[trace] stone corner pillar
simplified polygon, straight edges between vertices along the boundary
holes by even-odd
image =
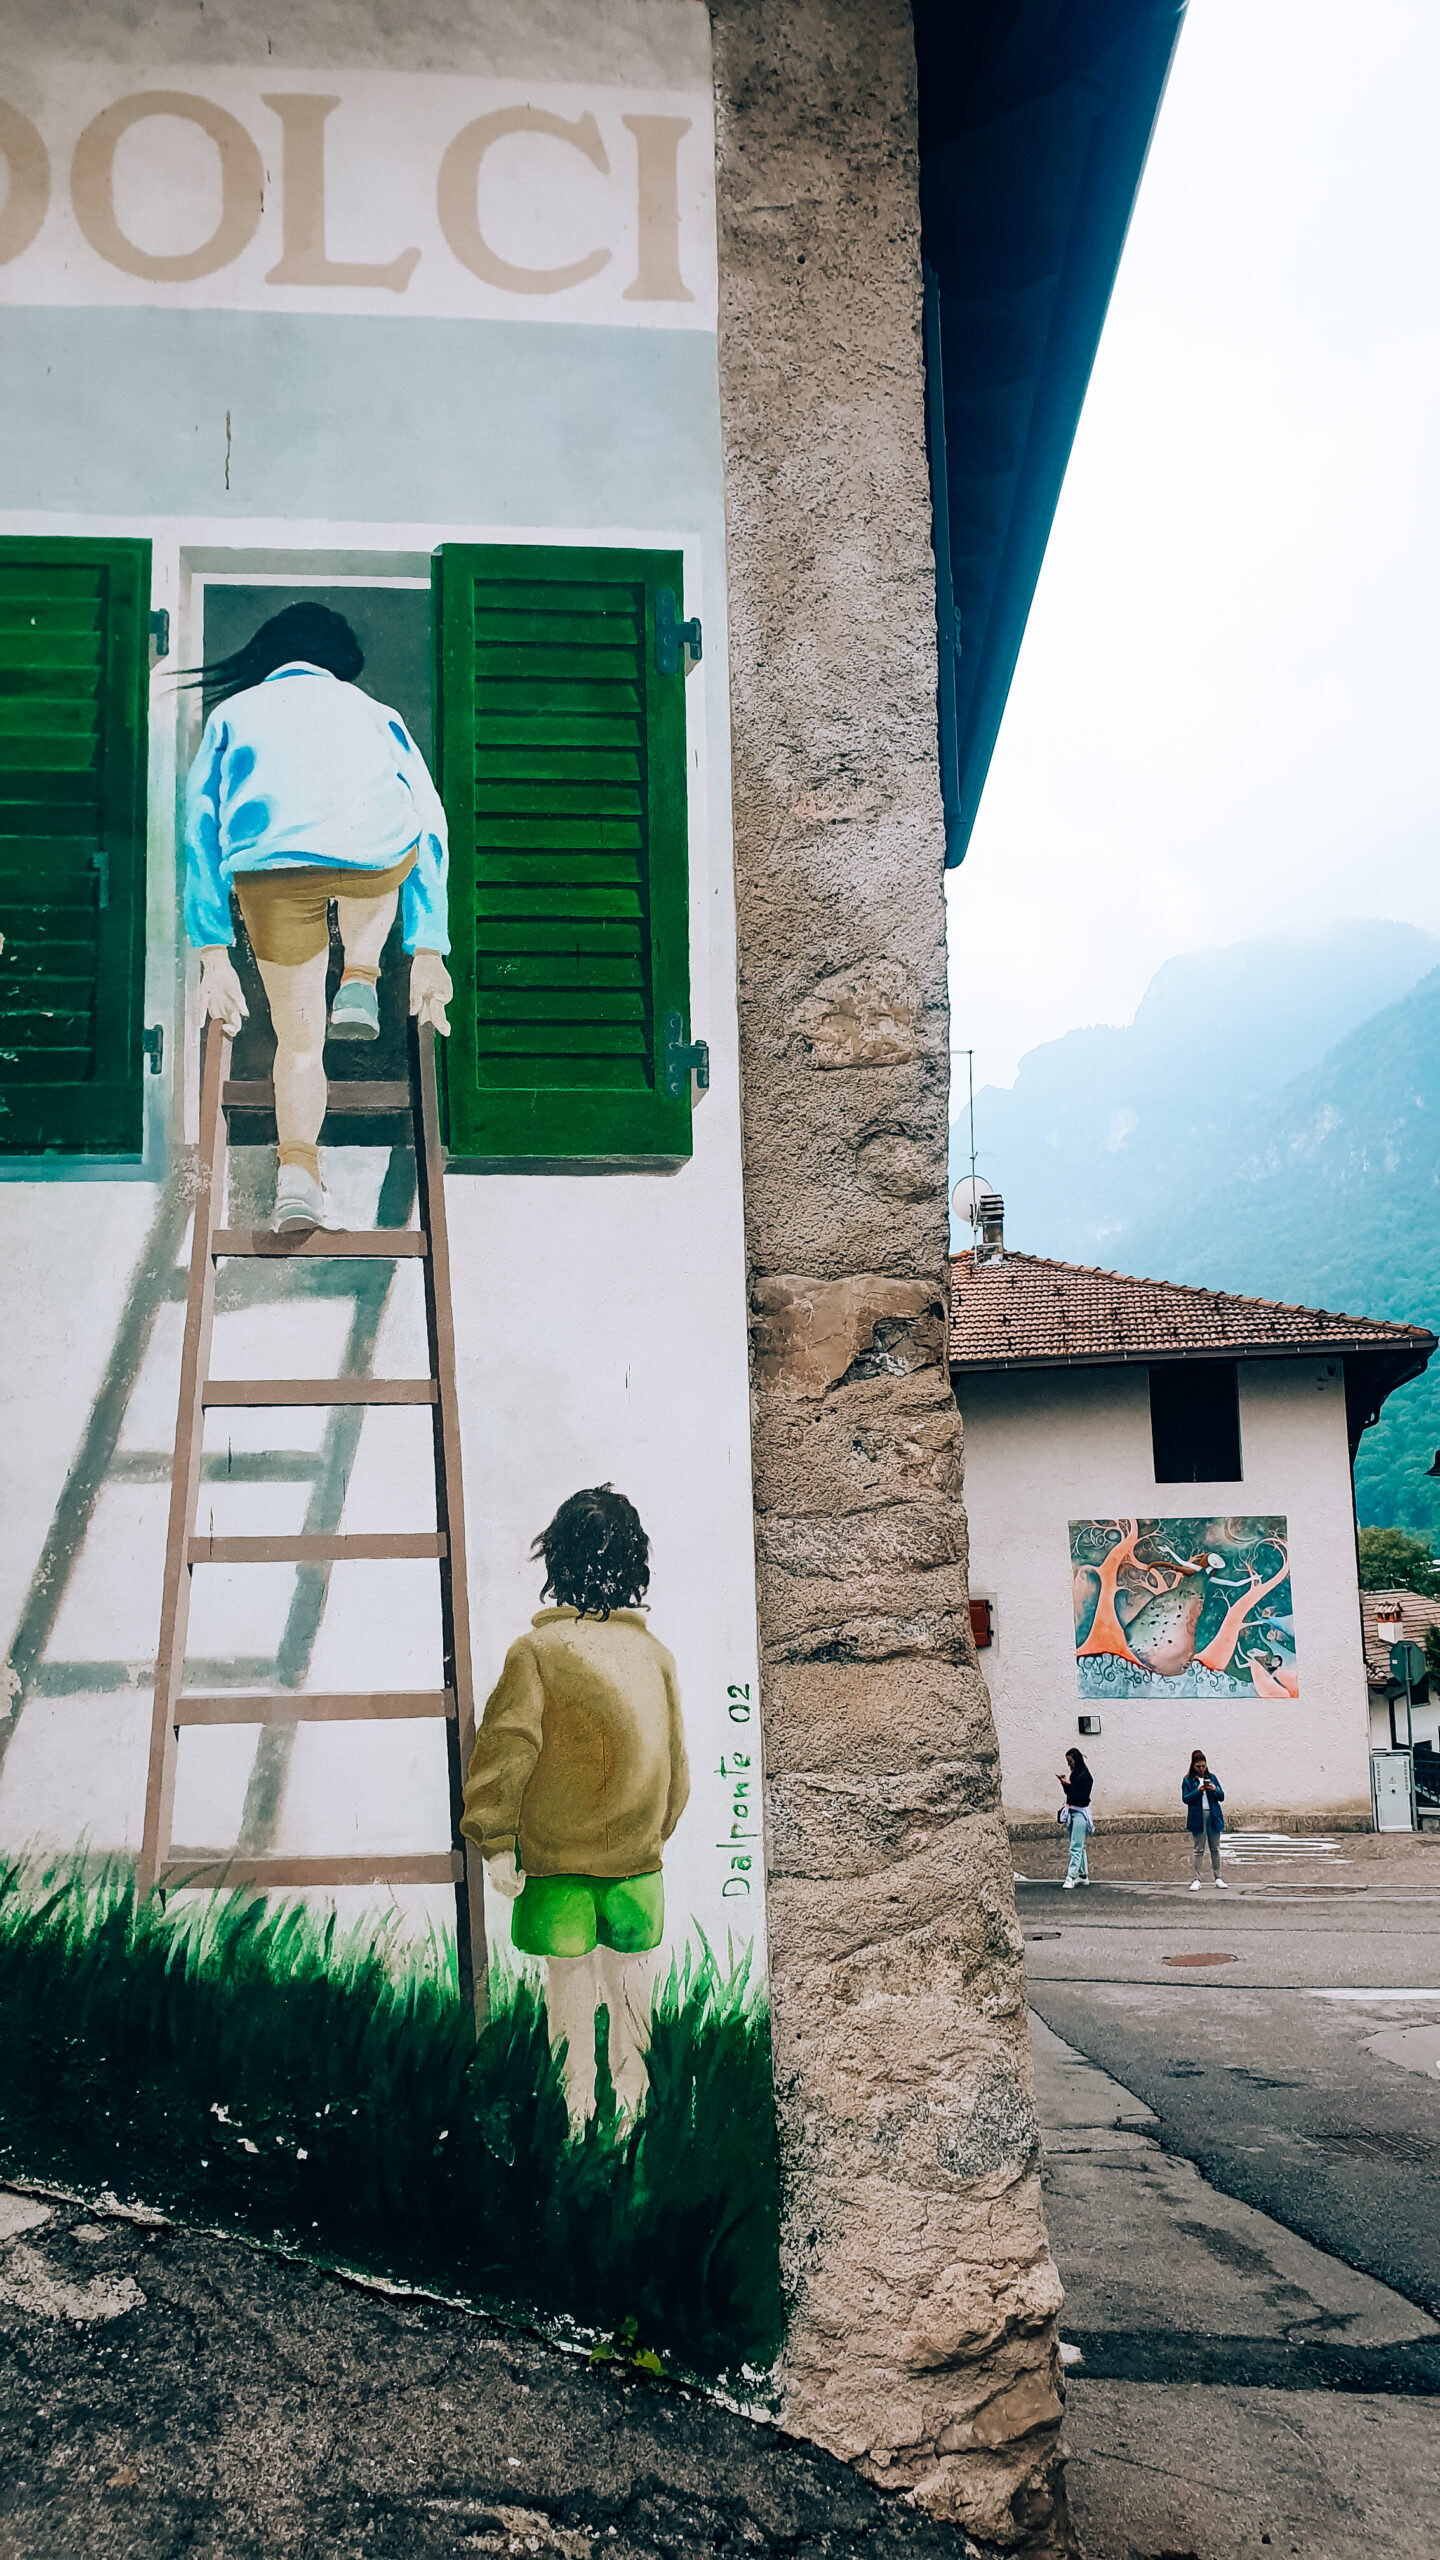
[[[960,1420],[948,1383],[945,1324],[948,1061],[941,820],[935,747],[934,578],[924,437],[913,39],[906,0],[712,0],[719,136],[720,370],[726,485],[747,1242],[753,1334],[756,1501],[776,2083],[786,2175],[785,2270],[791,2313],[781,2373],[784,2421],[998,2550],[1068,2549],[1059,2461],[1058,2282],[1045,2239],[1019,1931],[993,1721],[969,1630]]]

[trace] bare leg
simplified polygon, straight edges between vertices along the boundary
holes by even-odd
[[[600,1946],[596,1951],[598,1997],[609,2011],[608,2055],[618,2108],[633,2117],[638,2115],[649,2089],[647,2062],[656,1958],[654,1953],[624,1954]]]
[[[596,2108],[595,2020],[599,1999],[597,1976],[597,1951],[575,1958],[545,1958],[545,2000],[552,2053],[565,2048],[561,2063],[567,2106],[573,2132],[579,2135]]]
[[[338,926],[343,950],[345,976],[364,978],[373,983],[378,978],[381,955],[397,910],[399,890],[394,890],[387,897],[375,898],[336,896]]]
[[[303,1165],[318,1181],[318,1138],[325,1112],[327,1091],[324,1061],[328,953],[299,964],[257,961],[268,1000],[277,1043],[274,1073],[275,1106],[280,1163]]]

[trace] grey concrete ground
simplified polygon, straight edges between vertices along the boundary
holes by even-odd
[[[1160,2115],[1165,2146],[1195,2161],[1212,2181],[1440,2315],[1440,1960],[1440,1891],[1376,1878],[1362,1891],[1267,1890],[1247,1878],[1223,1894],[1153,1886],[1092,1887],[1087,1894],[1020,1888],[1032,2005],[1051,2027],[1137,2093]]]
[[[1084,2359],[1072,2364],[1066,2434],[1070,2499],[1088,2560],[1234,2560],[1271,2550],[1314,2560],[1428,2560],[1440,2544],[1440,2329],[1434,2272],[1440,2251],[1440,1895],[1400,1891],[1401,1875],[1369,1865],[1364,1897],[1271,1892],[1252,1870],[1225,1895],[1160,1885],[1022,1889],[1052,2242],[1068,2292],[1062,2332]],[[1166,1962],[1195,1954],[1235,1960],[1201,1967]]]

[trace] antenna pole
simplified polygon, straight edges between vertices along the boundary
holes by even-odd
[[[977,1157],[975,1126],[974,1049],[955,1046],[950,1051],[951,1058],[963,1056],[967,1059],[967,1085],[969,1132],[969,1204],[965,1215],[978,1236],[978,1196]],[[1440,1452],[1437,1452],[1436,1474],[1440,1474]],[[952,1194],[951,1208],[954,1215],[954,1199]],[[962,1186],[955,1185],[957,1194]]]

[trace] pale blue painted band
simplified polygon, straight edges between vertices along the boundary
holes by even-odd
[[[6,508],[116,515],[294,517],[345,521],[691,529],[717,523],[722,487],[715,338],[699,331],[555,324],[105,308],[11,307],[2,324],[9,394],[0,417],[0,478]],[[228,491],[225,485],[227,411],[230,418]]]

